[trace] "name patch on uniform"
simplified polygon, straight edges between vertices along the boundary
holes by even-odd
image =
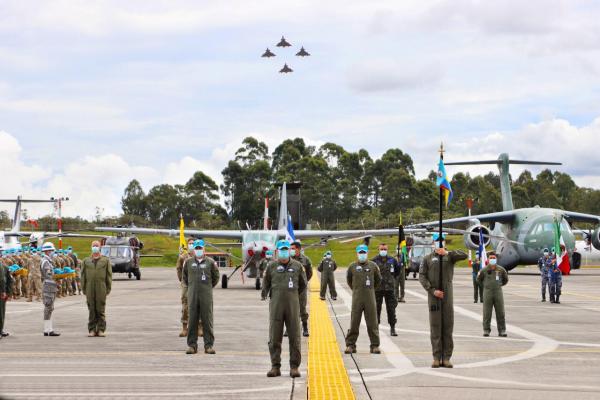
[[[356,267],[356,271],[360,272],[361,270],[362,272],[362,267],[359,265]]]
[[[283,272],[285,271],[285,267],[284,267],[280,265],[279,265],[276,270],[278,271],[276,272]]]
[[[294,272],[294,269],[292,268],[290,268],[286,271],[290,272]]]

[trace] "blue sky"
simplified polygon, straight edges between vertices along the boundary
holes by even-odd
[[[245,136],[254,135],[272,147],[287,137],[301,136],[314,145],[333,140],[350,150],[365,148],[375,157],[390,147],[399,147],[413,156],[420,177],[435,166],[436,149],[442,139],[447,144],[447,159],[491,158],[505,151],[518,158],[559,159],[580,184],[600,188],[600,160],[594,148],[600,133],[600,9],[597,2],[540,0],[487,2],[470,0],[422,1],[263,1],[256,4],[243,1],[127,1],[4,1],[0,4],[0,169],[10,172],[0,190],[2,197],[68,195],[73,199],[64,212],[89,218],[99,205],[107,216],[118,213],[121,193],[128,180],[137,177],[147,189],[160,182],[183,183],[198,168],[220,181],[220,171]],[[294,46],[284,51],[274,46],[283,33]],[[292,56],[302,44],[313,56],[303,59]],[[267,46],[278,55],[268,61],[259,57]],[[296,72],[286,75],[276,73],[286,61]],[[32,208],[31,213],[45,214],[48,210]],[[472,173],[488,172],[473,168]]]

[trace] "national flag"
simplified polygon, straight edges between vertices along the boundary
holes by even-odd
[[[479,230],[479,246],[478,251],[480,255],[480,267],[478,268],[482,269],[487,263],[487,255],[484,244],[483,230]]]
[[[404,228],[401,224],[399,227],[399,244],[400,248],[399,248],[402,258],[401,258],[403,263],[406,264],[406,263],[408,259],[408,255],[406,239],[404,232]]]
[[[179,247],[180,253],[187,251],[186,246],[187,248],[187,244],[185,239],[184,228],[184,220],[182,215],[180,215],[179,237]]]
[[[286,232],[286,240],[287,240],[291,243],[295,241],[296,240],[295,238],[292,221],[291,217],[288,213],[288,220]]]
[[[28,219],[26,222],[26,223],[35,228],[39,228],[39,224],[37,220],[32,219]]]
[[[437,174],[436,185],[441,188],[444,196],[445,202],[446,208],[453,198],[453,194],[451,186],[447,178],[447,176],[444,163],[441,157],[438,166],[438,170]]]
[[[561,271],[563,275],[570,275],[570,263],[568,254],[564,240],[561,234],[560,227],[560,222],[557,220],[555,220],[555,236],[554,243],[555,241],[556,264]]]

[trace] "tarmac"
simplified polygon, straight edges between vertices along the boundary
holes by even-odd
[[[499,338],[494,330],[489,338],[482,337],[481,304],[474,304],[471,274],[467,269],[456,269],[455,282],[454,369],[431,369],[431,352],[425,292],[412,275],[406,283],[406,303],[397,305],[398,337],[390,337],[384,308],[380,330],[382,355],[371,355],[364,325],[358,341],[358,354],[344,355],[344,334],[349,327],[351,294],[345,282],[345,269],[336,272],[338,299],[323,302],[327,307],[313,306],[324,319],[310,318],[321,326],[312,328],[312,347],[329,322],[333,328],[331,335],[337,339],[325,342],[327,353],[311,351],[309,360],[307,338],[303,339],[302,377],[294,380],[289,377],[287,342],[282,357],[282,377],[266,378],[270,363],[268,349],[268,302],[261,301],[252,279],[242,285],[238,274],[230,281],[228,289],[214,288],[215,355],[186,355],[186,338],[179,338],[181,305],[179,285],[174,268],[144,268],[140,282],[116,273],[107,306],[107,338],[87,338],[87,311],[84,295],[57,299],[54,315],[54,328],[63,334],[59,337],[42,337],[42,305],[38,302],[12,301],[8,303],[5,329],[12,334],[0,341],[0,397],[8,399],[39,398],[112,398],[306,399],[309,393],[324,393],[313,386],[327,385],[327,379],[310,379],[307,365],[319,365],[317,358],[333,355],[342,360],[336,374],[347,374],[352,396],[346,398],[387,400],[400,398],[421,399],[593,399],[600,398],[600,292],[600,269],[584,269],[564,278],[562,304],[540,303],[540,278],[534,266],[512,271],[504,291],[509,338]],[[338,396],[314,395],[310,398],[342,398]]]

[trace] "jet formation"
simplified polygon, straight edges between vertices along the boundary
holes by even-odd
[[[286,37],[282,36],[280,41],[275,46],[284,49],[293,46],[284,38]],[[295,55],[298,57],[302,57],[302,58],[310,56],[311,54],[305,50],[305,49],[302,45],[300,49]],[[276,54],[272,52],[268,47],[265,51],[261,56],[263,58],[269,58],[276,57]],[[287,74],[293,72],[293,69],[288,66],[286,61],[283,67],[279,71],[279,73]]]

